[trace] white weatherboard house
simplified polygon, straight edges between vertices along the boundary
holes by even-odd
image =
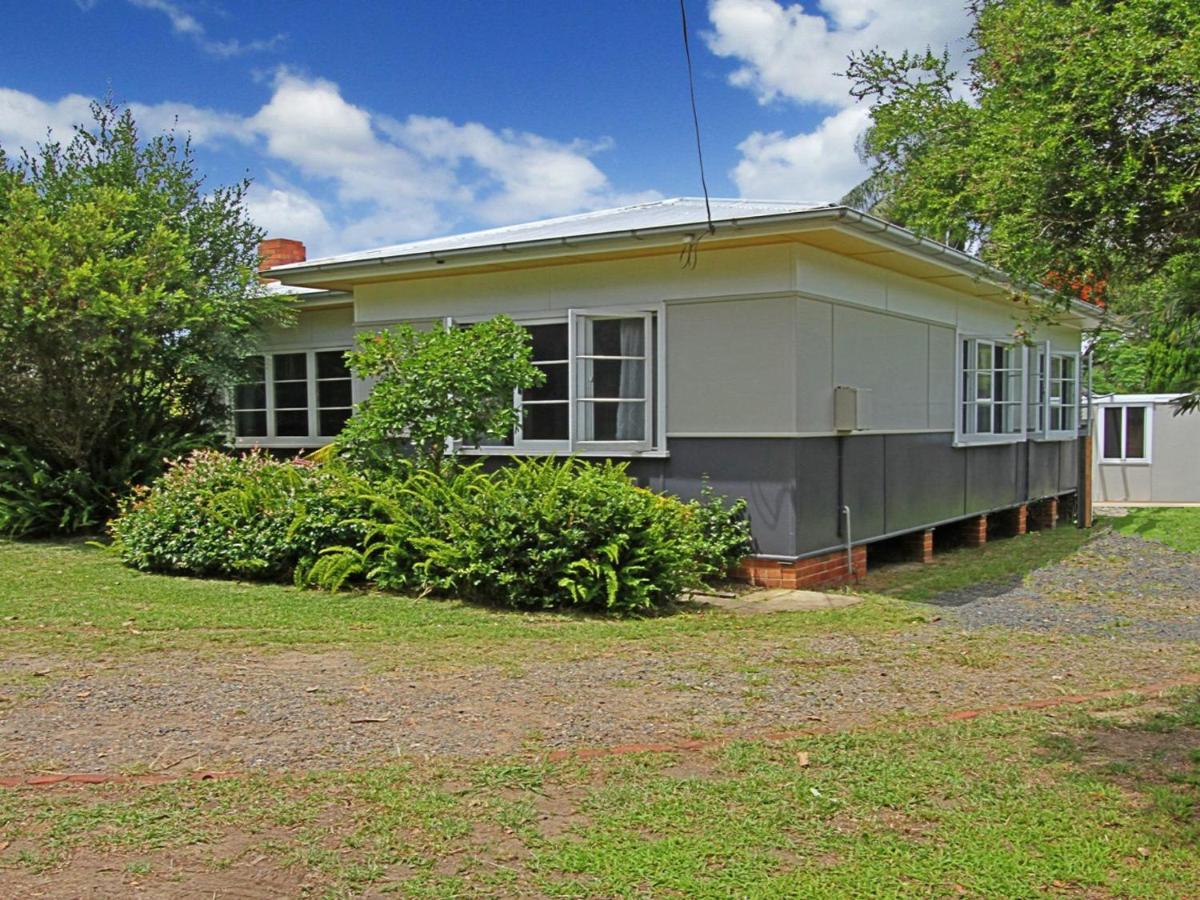
[[[1127,394],[1093,397],[1094,417],[1097,426],[1093,467],[1093,499],[1099,503],[1129,502],[1143,504],[1200,502],[1200,412],[1178,414],[1174,403],[1182,394]]]
[[[1076,484],[1080,331],[1094,323],[1092,308],[1077,303],[1025,343],[1012,339],[1020,315],[1001,274],[967,255],[846,207],[742,200],[712,201],[713,233],[708,233],[704,200],[674,199],[310,260],[296,241],[267,242],[270,277],[302,290],[298,325],[269,336],[258,381],[237,391],[237,440],[240,445],[308,449],[332,438],[368,388],[351,380],[340,358],[358,332],[408,322],[423,326],[480,321],[503,312],[531,330],[535,363],[548,374],[545,385],[518,398],[524,424],[509,444],[464,449],[478,455],[572,454],[628,460],[630,473],[653,488],[695,497],[706,475],[719,493],[747,498],[758,553],[746,570],[759,583],[790,586],[845,578],[849,559],[861,573],[868,543],[907,534],[928,554],[934,527],[964,521],[983,540],[987,515],[1012,510],[1023,529],[1026,504],[1073,495]]]

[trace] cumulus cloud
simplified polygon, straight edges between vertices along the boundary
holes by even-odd
[[[732,174],[742,195],[747,197],[819,202],[838,199],[863,179],[864,169],[854,152],[855,141],[868,125],[869,108],[858,105],[828,117],[814,131],[788,136],[781,132],[753,133],[738,146],[741,157]]]
[[[868,121],[865,109],[855,104],[843,73],[850,53],[877,47],[892,52],[930,47],[937,53],[946,48],[961,65],[968,22],[964,0],[927,0],[917,4],[902,0],[826,0],[789,4],[775,0],[712,0],[708,11],[712,30],[705,36],[708,47],[716,55],[739,63],[729,77],[729,83],[752,92],[761,104],[782,101],[818,108],[826,115],[814,130],[793,135],[753,133],[739,145],[743,157],[731,174],[743,195],[793,197],[820,200],[836,199],[867,173],[857,160],[855,146]]]
[[[348,101],[334,82],[281,68],[275,75],[270,98],[252,116],[172,103],[131,104],[140,126],[148,133],[172,127],[191,134],[194,145],[258,155],[264,175],[252,188],[248,200],[253,218],[273,234],[304,239],[314,252],[329,253],[391,243],[466,227],[499,224],[659,198],[657,192],[623,193],[616,190],[592,157],[608,147],[608,141],[556,141],[536,134],[491,128],[475,122],[457,123],[442,117],[411,115],[402,119],[380,115]],[[48,126],[61,138],[69,136],[71,124],[90,121],[88,98],[73,94],[56,101],[45,101],[26,93],[0,88],[0,145],[31,147],[45,139]]]

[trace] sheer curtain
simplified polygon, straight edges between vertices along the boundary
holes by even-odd
[[[645,422],[645,323],[643,319],[623,319],[620,323],[620,355],[625,358],[620,362],[619,397],[624,401],[628,399],[639,399],[644,402],[621,402],[617,403],[616,440],[644,440]],[[630,357],[644,357],[636,360]]]

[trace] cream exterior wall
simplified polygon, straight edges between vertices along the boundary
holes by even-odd
[[[353,322],[347,309],[301,312],[299,328],[272,337],[269,349],[350,344],[353,330],[372,330],[402,321],[426,323],[449,316],[462,320],[504,313],[516,318],[558,313],[573,308],[662,305],[665,326],[668,435],[825,435],[833,432],[833,388],[842,384],[870,390],[869,431],[953,431],[957,333],[1008,336],[1019,322],[1019,313],[1006,303],[984,300],[807,245],[785,244],[723,249],[701,243],[695,268],[685,268],[674,255],[624,259],[358,285],[354,290]],[[1079,350],[1079,331],[1057,327],[1046,333],[1056,349]]]
[[[1100,457],[1100,436],[1097,432],[1093,466],[1094,500],[1102,502],[1200,502],[1200,411],[1176,416],[1170,404],[1155,403],[1152,411],[1150,460],[1148,464],[1104,463]],[[1096,404],[1095,420],[1100,421],[1105,404]]]

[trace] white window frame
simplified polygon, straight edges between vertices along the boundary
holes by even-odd
[[[1053,350],[1049,341],[1043,341],[1031,347],[1028,353],[1028,371],[1029,401],[1031,409],[1028,421],[1030,435],[1037,440],[1068,440],[1078,437],[1080,421],[1080,354],[1076,352]],[[1054,363],[1055,359],[1070,360],[1073,374],[1069,383],[1072,387],[1070,404],[1054,402],[1052,387]],[[1051,409],[1069,409],[1073,426],[1065,429],[1051,429]]]
[[[1152,461],[1152,442],[1154,405],[1145,403],[1105,403],[1096,405],[1097,431],[1096,455],[1100,465],[1150,465]],[[1144,409],[1143,443],[1144,457],[1129,457],[1125,455],[1128,411],[1132,408]],[[1121,410],[1121,432],[1120,439],[1121,455],[1117,457],[1104,456],[1107,422],[1106,410],[1115,408]]]
[[[556,314],[512,315],[514,323],[524,326],[555,324],[567,326],[568,344],[568,436],[566,440],[527,440],[522,437],[519,424],[511,443],[462,447],[461,452],[470,455],[537,455],[568,454],[604,456],[666,456],[665,430],[666,422],[666,379],[665,366],[666,326],[665,303],[609,307],[571,308]],[[640,317],[645,321],[645,438],[637,441],[586,441],[579,438],[581,406],[596,401],[585,396],[583,360],[590,357],[581,353],[583,330],[594,319]],[[453,317],[456,324],[470,324],[487,320],[490,316]],[[518,391],[514,396],[514,404],[520,409],[521,401]]]
[[[256,436],[236,436],[236,419],[233,434],[235,446],[243,448],[262,446],[301,448],[325,445],[334,440],[334,436],[319,436],[318,380],[317,371],[317,354],[328,352],[349,352],[353,347],[343,345],[302,348],[264,350],[260,353],[251,355],[264,357],[264,368],[266,392],[266,404],[267,434]],[[306,407],[308,427],[306,435],[278,435],[276,430],[274,384],[275,356],[294,354],[306,354]],[[237,412],[235,394],[230,401],[230,410]],[[351,398],[353,402],[355,380],[351,377]],[[342,407],[327,407],[333,409]]]
[[[955,423],[954,446],[1019,443],[1028,439],[1029,352],[1026,346],[1008,336],[957,332],[955,347]],[[987,402],[989,406],[996,404],[995,395],[997,381],[994,363],[996,345],[1019,350],[1019,368],[1021,375],[1019,391],[1020,402],[1003,401],[1017,409],[1020,419],[1014,432],[988,433],[969,432],[964,429],[964,412],[968,405],[973,410],[978,409],[978,400],[969,400],[964,393],[964,383],[967,371],[964,361],[964,346],[967,342],[972,346],[971,359],[977,361],[978,345],[983,344],[991,345],[993,355],[992,396]],[[976,366],[972,366],[970,371],[978,371]]]

